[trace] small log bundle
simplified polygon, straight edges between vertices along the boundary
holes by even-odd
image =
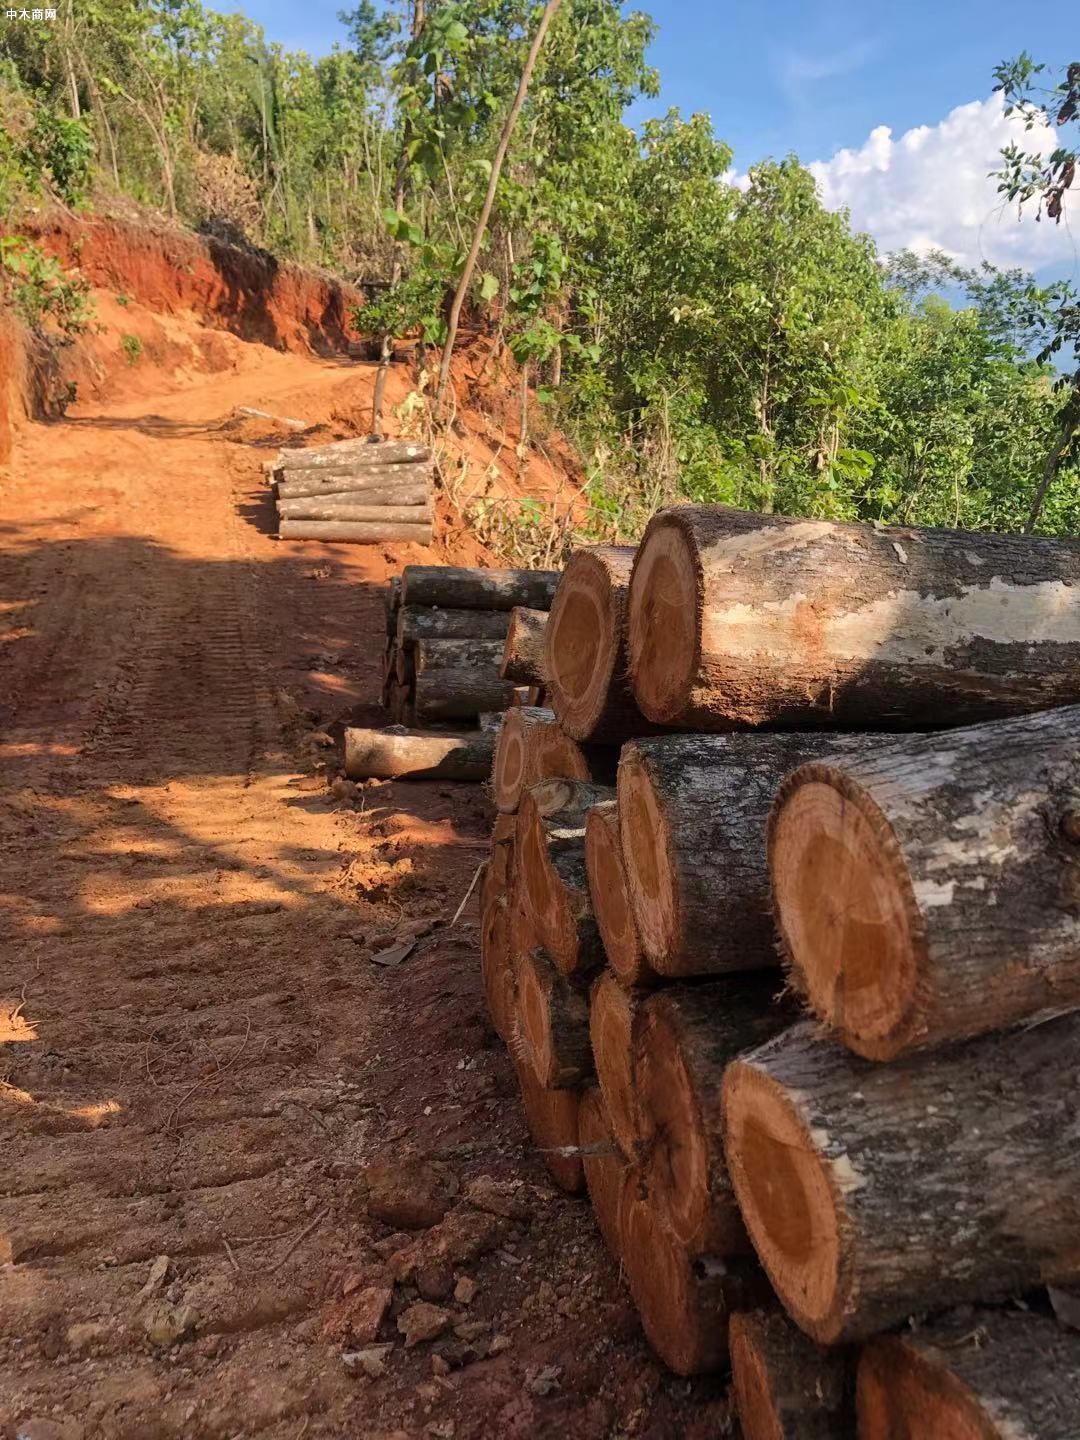
[[[559,575],[557,571],[492,569],[477,569],[463,567],[410,565],[402,575],[402,605],[410,606],[509,611],[517,606],[547,611],[550,607]]]
[[[400,541],[431,544],[433,513],[431,456],[428,448],[408,442],[376,441],[373,437],[314,448],[281,450],[273,468],[280,538],[362,543]]]
[[[816,759],[795,771],[780,787],[770,828],[769,855],[779,928],[795,979],[814,1009],[856,1053],[878,1060],[1011,1025],[1030,1017],[1080,1004],[1080,705],[889,745],[881,750]]]
[[[733,1388],[743,1440],[842,1440],[852,1434],[854,1415],[854,1366],[852,1353],[844,1348],[829,1349],[815,1344],[777,1311],[749,1311],[731,1316],[729,1335]],[[881,1440],[895,1433],[891,1430],[882,1431]],[[943,1440],[948,1429],[937,1432]]]
[[[400,726],[381,730],[346,728],[344,735],[344,767],[347,776],[353,780],[371,778],[425,780],[484,781],[490,771],[498,732],[489,730],[460,734],[434,734],[427,732],[411,732]]]
[[[544,682],[545,633],[548,620],[548,612],[524,607],[515,607],[511,610],[501,662],[500,675],[520,685],[543,687]]]
[[[1080,701],[1080,543],[1037,536],[1011,536],[917,528],[892,528],[764,516],[716,506],[685,506],[662,511],[651,520],[635,558],[628,604],[629,668],[635,700],[647,719],[676,728],[712,731],[761,726],[923,728],[997,718]]]
[[[755,1249],[787,1311],[806,1333],[823,1344],[869,1337],[917,1312],[972,1300],[999,1301],[1038,1284],[1080,1281],[1080,1147],[1077,1143],[1076,1095],[1080,1092],[1080,1013],[1072,1013],[1028,1029],[989,1036],[882,1066],[861,1059],[820,1036],[814,1022],[799,1024],[729,1065],[722,1086],[725,1147],[731,1181]]]
[[[1026,1311],[982,1310],[942,1317],[903,1334],[876,1338],[864,1348],[858,1365],[856,1398],[859,1440],[950,1440],[1074,1440],[1080,1433],[1080,1336],[1052,1320]]]

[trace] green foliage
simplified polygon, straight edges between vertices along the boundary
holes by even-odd
[[[76,272],[67,274],[55,258],[47,256],[36,244],[20,236],[0,236],[0,295],[11,304],[27,324],[41,328],[51,323],[62,338],[69,338],[85,331],[92,318],[92,307],[88,282]]]
[[[121,347],[129,366],[134,366],[143,353],[143,342],[139,337],[129,333],[124,333],[121,337]]]

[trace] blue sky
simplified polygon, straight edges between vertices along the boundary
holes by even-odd
[[[660,25],[650,58],[661,74],[661,98],[636,105],[628,117],[633,124],[670,106],[710,112],[717,133],[733,147],[738,172],[765,156],[794,153],[816,173],[827,204],[848,206],[857,226],[871,231],[882,248],[939,245],[969,264],[986,259],[1080,280],[1080,233],[1003,214],[987,175],[1010,131],[991,92],[993,66],[1024,49],[1057,65],[1080,57],[1080,24],[1073,0],[1029,10],[1009,0],[907,0],[902,4],[857,4],[848,0],[740,0],[721,5],[703,0],[656,0],[644,6]],[[240,7],[265,26],[269,39],[322,54],[344,34],[336,18],[340,0],[247,0]]]

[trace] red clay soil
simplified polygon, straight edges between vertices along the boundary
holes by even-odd
[[[730,1433],[721,1383],[675,1381],[653,1360],[585,1203],[554,1192],[524,1130],[510,1063],[483,1016],[475,900],[450,924],[484,851],[491,813],[481,786],[371,784],[354,793],[338,784],[327,729],[347,714],[374,721],[385,578],[424,550],[279,543],[259,464],[286,432],[229,418],[239,404],[346,428],[370,394],[371,367],[283,354],[228,337],[217,375],[174,364],[133,366],[123,399],[86,397],[66,421],[20,427],[9,477],[0,482],[0,707],[4,785],[0,810],[0,1434],[38,1440],[224,1440],[228,1437],[702,1437]],[[367,1167],[406,1154],[432,1166],[450,1219],[413,1234],[432,1255],[416,1274],[391,1257],[411,1240],[368,1212]],[[420,1299],[419,1283],[450,1316],[440,1338],[405,1347],[397,1318]],[[514,1182],[513,1219],[491,1216],[490,1182]],[[417,945],[397,966],[376,962],[411,937]],[[393,1348],[357,1360],[373,1341]]]

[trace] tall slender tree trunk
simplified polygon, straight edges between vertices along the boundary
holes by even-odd
[[[1063,409],[1053,444],[1044,464],[1043,472],[1033,498],[1024,533],[1032,533],[1039,520],[1048,491],[1059,470],[1070,445],[1080,426],[1080,369],[1073,378],[1073,390]]]
[[[472,280],[494,202],[503,164],[513,131],[526,97],[533,72],[549,26],[562,0],[547,0],[523,68],[516,95],[503,128],[493,161],[484,203],[476,225],[471,247],[459,280],[451,309],[434,404],[434,415],[438,417],[448,384],[453,350],[464,300]]]

